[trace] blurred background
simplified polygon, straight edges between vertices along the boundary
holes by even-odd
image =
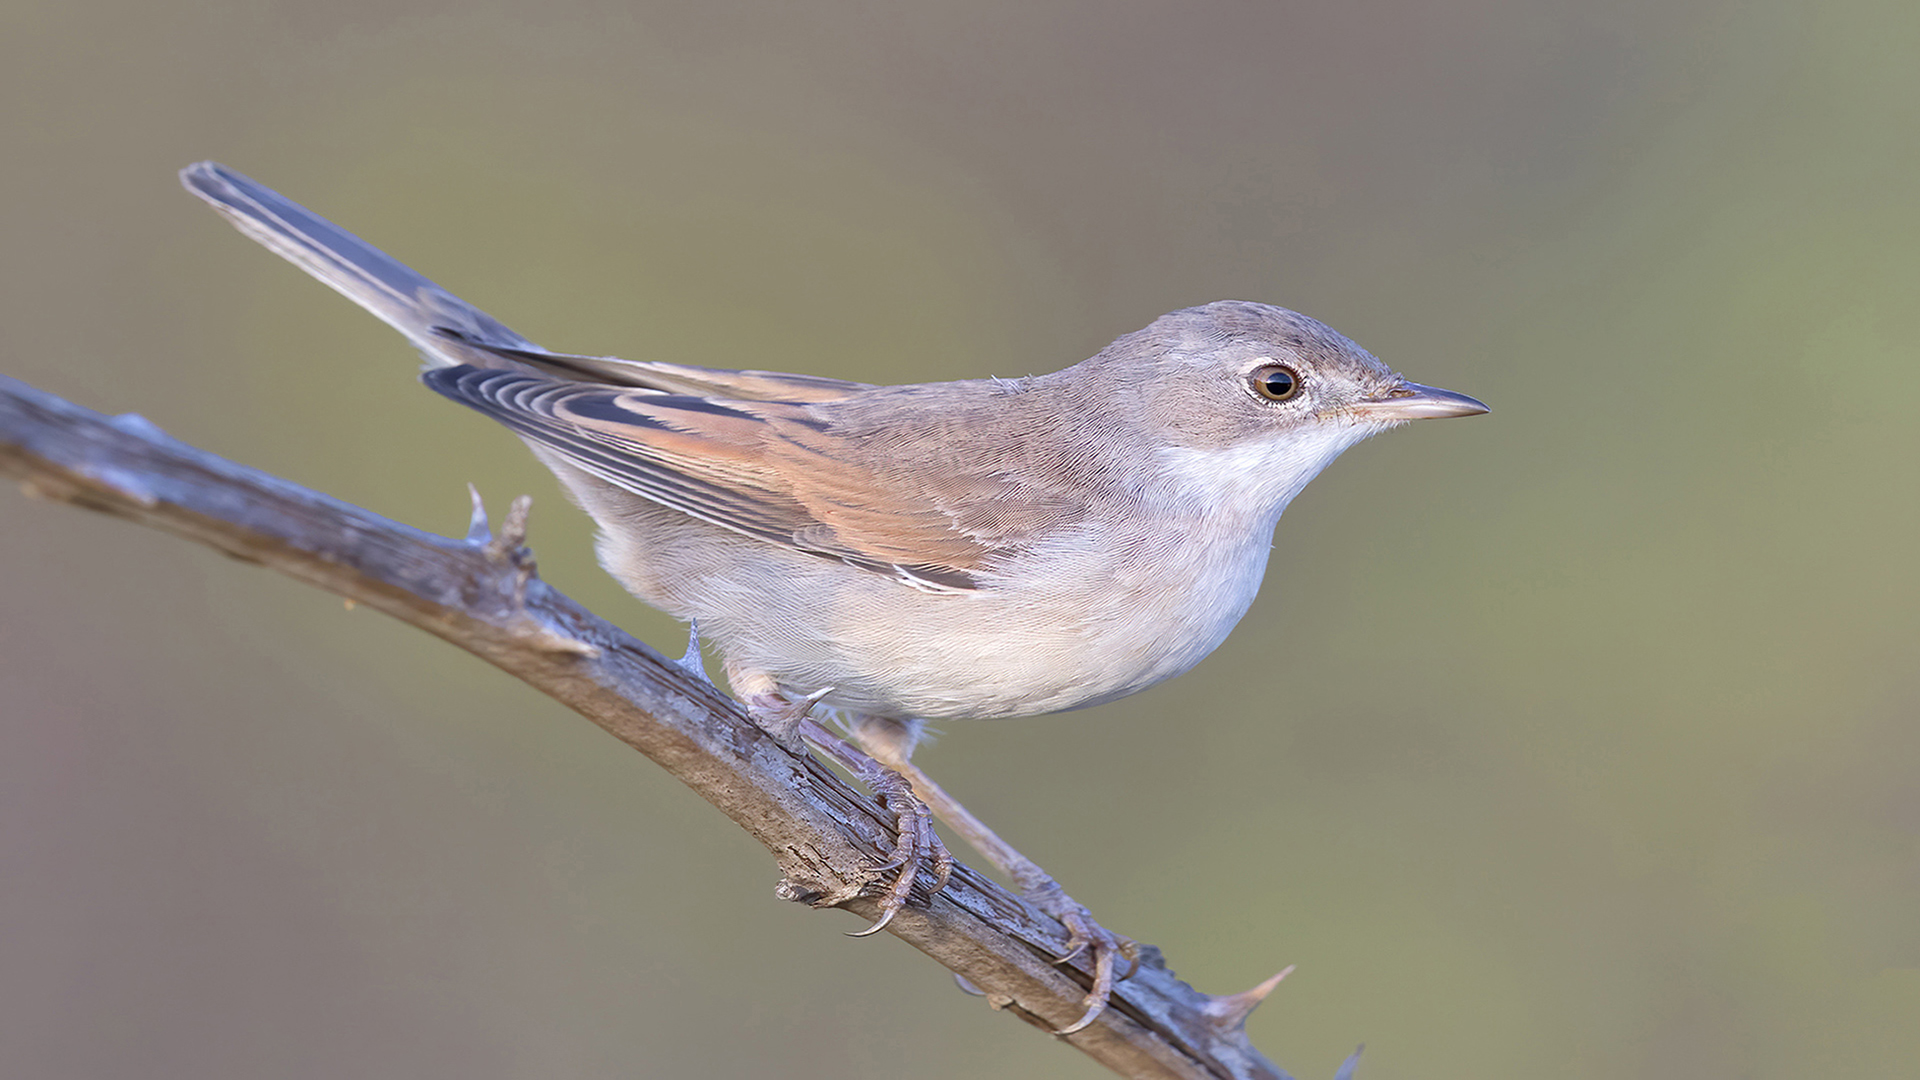
[[[1279,303],[1326,320],[1413,378],[1484,397],[1492,417],[1407,428],[1348,452],[1281,521],[1266,589],[1240,630],[1196,672],[1118,704],[1041,720],[954,725],[918,759],[1116,929],[1159,946],[1193,985],[1226,993],[1299,965],[1249,1026],[1268,1056],[1308,1080],[1366,1041],[1361,1078],[1913,1076],[1920,1049],[1920,426],[1913,417],[1920,278],[1920,9],[1908,2],[1017,3],[9,2],[0,19],[0,370],[105,412],[138,411],[180,438],[430,530],[461,531],[470,479],[494,502],[534,494],[534,545],[549,580],[671,653],[684,630],[629,598],[593,564],[588,526],[513,437],[415,385],[412,353],[386,328],[240,236],[175,184],[179,166],[216,157],[344,223],[549,347],[900,382],[1055,370],[1170,309],[1230,296]],[[846,940],[857,919],[777,902],[771,858],[719,815],[594,727],[473,659],[372,613],[173,538],[0,491],[0,1074],[18,1077],[1098,1077],[1091,1062],[980,1004],[897,940]]]

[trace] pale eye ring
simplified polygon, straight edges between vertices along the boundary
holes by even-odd
[[[1302,381],[1296,370],[1284,364],[1270,363],[1254,369],[1249,376],[1250,386],[1258,396],[1268,401],[1283,402],[1295,397],[1299,392]]]

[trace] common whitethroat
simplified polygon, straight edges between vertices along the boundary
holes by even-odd
[[[884,387],[816,376],[565,354],[542,349],[350,233],[244,176],[209,161],[183,170],[182,182],[245,233],[393,325],[422,353],[427,386],[500,422],[520,437],[598,524],[600,563],[639,599],[693,625],[718,649],[729,681],[760,721],[788,740],[813,703],[841,710],[866,750],[913,781],[914,790],[1071,931],[1071,951],[1091,947],[1097,972],[1078,1030],[1104,1007],[1115,955],[1129,944],[1101,928],[1042,872],[986,829],[907,761],[922,719],[1002,718],[1078,708],[1120,698],[1188,670],[1220,644],[1256,597],[1280,513],[1313,477],[1355,442],[1409,421],[1488,412],[1477,399],[1407,381],[1326,324],[1278,307],[1232,300],[1171,312],[1076,365],[1044,375]],[[922,814],[902,816],[902,881],[936,848]],[[881,922],[907,899],[898,879]]]

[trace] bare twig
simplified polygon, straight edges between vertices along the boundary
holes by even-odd
[[[428,534],[180,443],[135,415],[110,419],[0,375],[0,471],[19,477],[27,493],[108,513],[193,539],[380,610],[460,646],[554,697],[655,761],[735,821],[774,853],[781,875],[777,895],[819,907],[838,906],[872,918],[879,853],[888,848],[893,818],[813,758],[794,754],[764,734],[712,686],[542,583],[525,546],[525,504],[517,500],[496,537],[479,514],[467,539]],[[994,1006],[1051,1032],[1077,1019],[1089,974],[1051,961],[1066,946],[1064,930],[988,879],[958,864],[946,889],[903,910],[886,929],[962,977]],[[1240,1025],[1277,979],[1240,995],[1214,999],[1185,985],[1147,948],[1138,974],[1116,988],[1111,1009],[1065,1040],[1122,1076],[1284,1079],[1285,1074],[1256,1052]]]

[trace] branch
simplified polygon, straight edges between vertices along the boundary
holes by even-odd
[[[542,583],[523,541],[526,501],[518,499],[499,537],[489,538],[477,513],[475,534],[461,541],[426,533],[178,442],[136,415],[108,418],[0,375],[0,471],[21,478],[25,492],[154,526],[385,612],[473,653],[563,703],[661,765],[772,851],[781,873],[777,896],[874,917],[875,867],[891,838],[892,817],[811,756],[793,754],[765,734],[711,685]],[[981,990],[990,1004],[1050,1033],[1075,1021],[1090,975],[1052,960],[1066,948],[1064,931],[991,880],[957,864],[947,888],[902,910],[886,929]],[[1146,947],[1138,973],[1118,986],[1099,1021],[1064,1040],[1124,1077],[1286,1079],[1247,1039],[1242,1021],[1280,977],[1243,994],[1212,998],[1177,980],[1155,950]]]

